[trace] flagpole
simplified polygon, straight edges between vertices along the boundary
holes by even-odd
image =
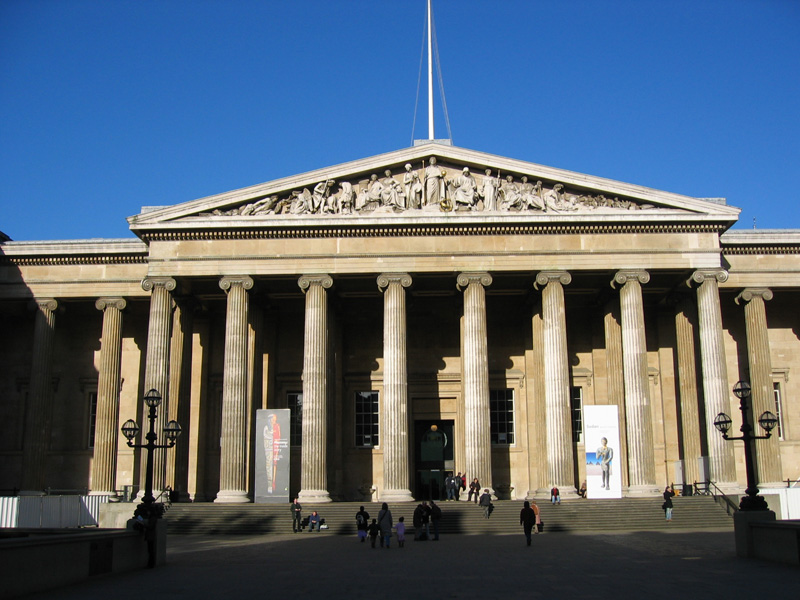
[[[433,69],[432,46],[432,23],[431,0],[428,0],[427,5],[428,29],[427,49],[428,55],[428,140],[435,140],[434,129],[433,89]]]

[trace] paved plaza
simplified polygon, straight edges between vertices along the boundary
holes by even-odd
[[[795,598],[800,587],[800,570],[794,567],[735,557],[733,532],[646,532],[593,535],[545,534],[534,537],[532,547],[527,547],[521,529],[516,535],[444,535],[439,542],[408,542],[399,549],[394,538],[391,550],[375,549],[353,537],[337,536],[326,532],[250,537],[198,536],[171,536],[167,566],[115,576],[103,576],[75,586],[35,595],[28,598],[140,600],[149,597],[176,598],[319,598],[367,600],[387,598],[444,599],[455,598],[583,598],[607,600],[611,598],[749,598],[765,593],[776,598]]]

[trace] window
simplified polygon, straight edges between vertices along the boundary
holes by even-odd
[[[379,442],[379,403],[378,392],[374,391],[367,392],[356,392],[355,397],[355,447],[370,448],[378,446]]]
[[[491,443],[498,445],[510,445],[514,444],[514,411],[513,390],[510,389],[490,390],[490,415]]]
[[[571,387],[571,402],[572,422],[573,442],[579,443],[582,442],[583,425],[582,412],[583,397],[582,390],[583,388],[579,386]]]
[[[89,415],[88,416],[89,420],[88,435],[88,448],[94,448],[96,428],[97,406],[97,391],[92,391],[87,394]]]
[[[775,405],[775,412],[777,419],[777,431],[778,439],[783,440],[784,438],[782,416],[783,418],[782,405],[782,395],[780,382],[773,382],[773,389]]]
[[[302,392],[289,392],[287,395],[287,405],[290,410],[290,446],[302,446],[302,412],[303,396]]]

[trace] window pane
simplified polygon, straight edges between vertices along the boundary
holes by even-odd
[[[513,398],[513,390],[509,389],[490,390],[490,431],[492,444],[501,445],[510,445],[514,443],[514,421]]]
[[[354,442],[356,447],[369,448],[375,447],[379,444],[378,409],[379,404],[378,399],[378,394],[375,390],[366,392],[356,392],[354,400],[355,428],[354,429]]]

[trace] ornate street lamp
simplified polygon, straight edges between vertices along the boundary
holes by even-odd
[[[759,416],[758,423],[767,434],[762,436],[753,435],[753,427],[749,424],[747,401],[751,394],[751,385],[745,381],[738,381],[733,388],[733,393],[739,398],[742,417],[742,424],[740,428],[742,435],[738,437],[729,437],[728,432],[733,424],[731,419],[726,413],[719,413],[714,420],[714,425],[722,434],[724,440],[742,440],[744,445],[747,482],[746,496],[742,497],[740,504],[740,511],[755,511],[768,510],[768,505],[764,498],[758,495],[759,490],[756,486],[752,441],[759,439],[768,439],[777,423],[777,418],[772,412],[766,411]]]
[[[141,506],[137,509],[137,515],[141,514],[145,519],[151,517],[160,518],[163,513],[163,504],[157,508],[154,506],[155,500],[152,489],[153,483],[153,455],[156,448],[173,448],[181,431],[181,427],[176,421],[172,420],[163,429],[169,443],[160,445],[156,444],[157,436],[155,429],[155,423],[157,416],[157,409],[163,399],[156,389],[151,389],[144,396],[144,402],[149,408],[149,432],[145,435],[146,443],[142,444],[134,444],[133,439],[138,435],[140,428],[134,420],[130,419],[124,423],[121,429],[127,440],[127,445],[132,448],[143,448],[147,450],[146,467],[145,491]]]

